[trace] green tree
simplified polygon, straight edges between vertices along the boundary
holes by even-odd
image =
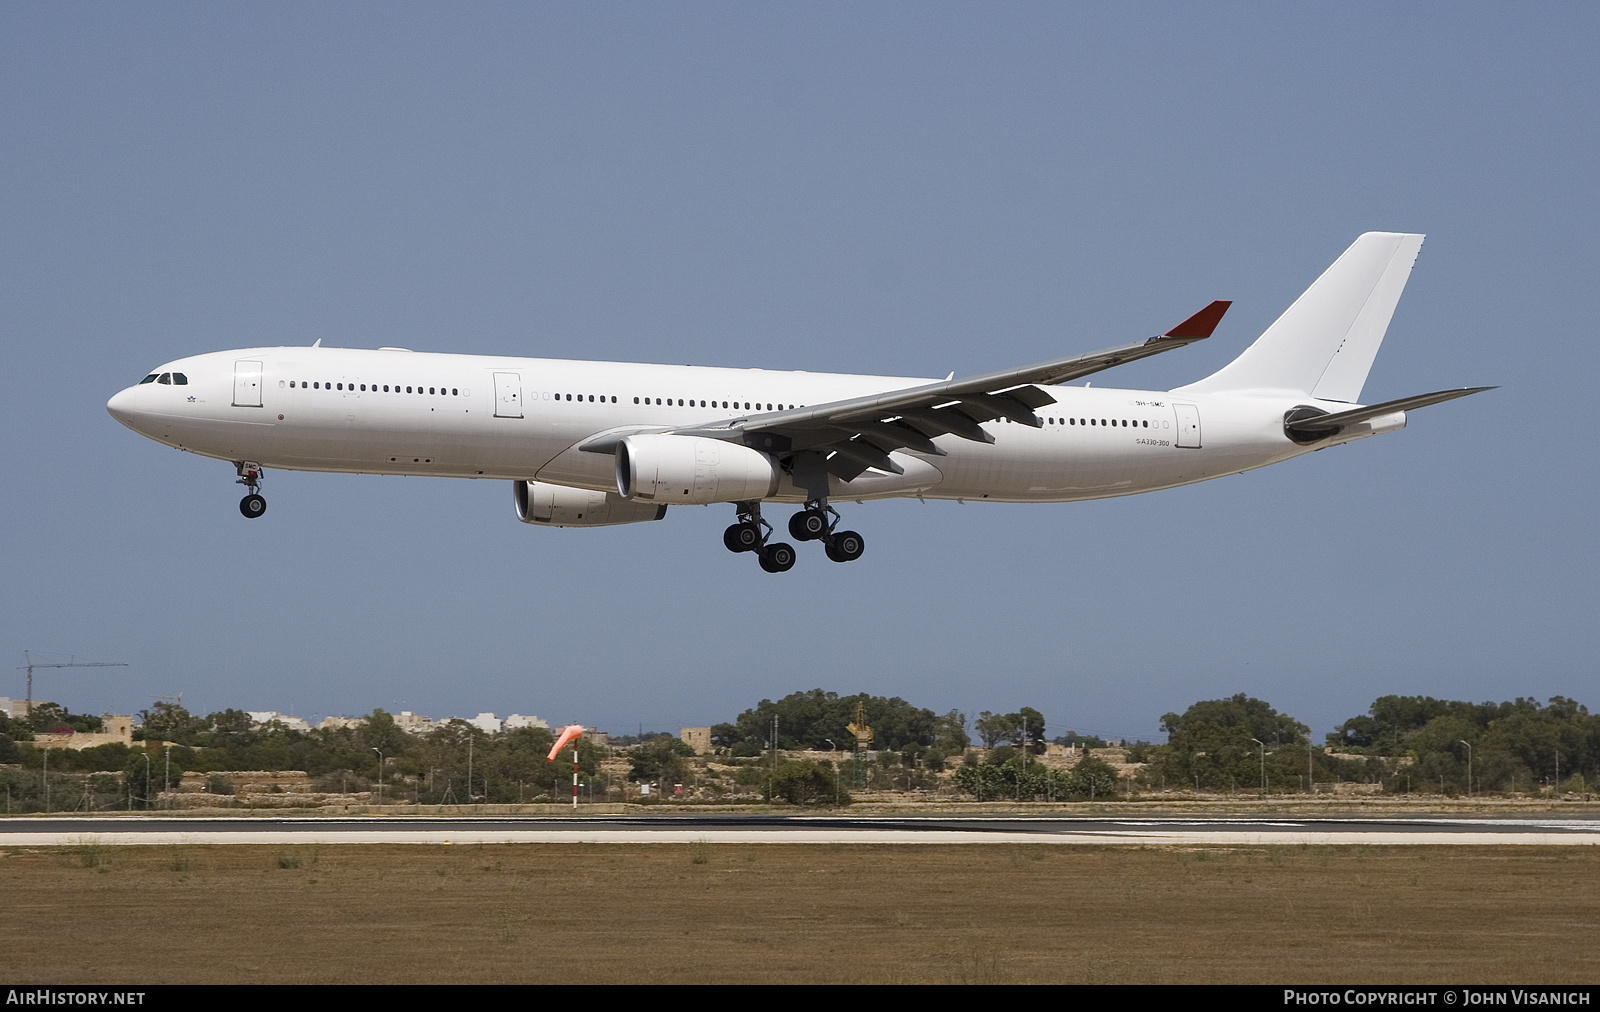
[[[204,728],[204,724],[180,705],[168,702],[157,702],[149,708],[140,712],[140,725],[135,734],[135,739],[169,741],[192,745],[196,743],[195,739]]]
[[[1252,738],[1263,742],[1268,749],[1306,742],[1310,729],[1275,710],[1265,702],[1240,693],[1227,699],[1196,702],[1182,714],[1168,713],[1162,717],[1162,729],[1169,734],[1168,744],[1149,750],[1150,765],[1145,779],[1177,785],[1192,785],[1215,790],[1251,789],[1260,785],[1263,765],[1262,748]],[[1281,751],[1266,764],[1268,785],[1299,784],[1292,765]]]
[[[950,737],[948,726],[931,710],[915,707],[899,697],[882,697],[863,694],[844,696],[819,689],[793,693],[776,701],[766,699],[740,714],[732,726],[721,724],[713,726],[713,742],[731,749],[735,755],[755,754],[769,745],[774,717],[778,717],[778,748],[829,750],[829,739],[841,750],[853,748],[853,738],[847,726],[854,721],[858,704],[864,705],[867,724],[874,729],[874,748],[898,751],[909,745],[931,745],[943,735]]]
[[[694,755],[694,749],[675,736],[660,735],[629,749],[630,771],[627,779],[636,782],[680,783],[686,779],[688,767],[683,760]]]
[[[102,722],[100,717],[72,713],[54,702],[36,702],[25,723],[35,733],[49,733],[58,731],[63,728],[76,733],[94,733],[102,730]]]
[[[1101,799],[1110,799],[1115,797],[1118,783],[1118,777],[1113,767],[1098,757],[1086,754],[1071,770],[1066,783],[1069,792],[1075,795]]]
[[[830,806],[850,803],[849,797],[837,780],[831,763],[825,764],[813,762],[784,762],[779,765],[773,776],[773,795],[788,804],[814,806]]]
[[[971,740],[966,731],[967,716],[953,708],[938,719],[935,738],[930,748],[945,758],[962,755],[971,746]]]

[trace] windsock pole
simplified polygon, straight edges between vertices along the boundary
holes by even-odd
[[[571,741],[573,752],[573,806],[575,810],[578,803],[578,779],[579,775],[577,739],[581,736],[584,730],[583,725],[568,725],[558,737],[546,760],[553,762],[562,748]]]

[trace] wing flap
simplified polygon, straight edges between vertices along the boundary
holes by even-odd
[[[1037,428],[1043,424],[1034,410],[1055,402],[1055,397],[1040,387],[1059,384],[1208,338],[1230,304],[1218,300],[1167,333],[1141,342],[966,378],[953,379],[808,406],[672,430],[676,433],[742,441],[759,448],[768,448],[775,436],[785,452],[812,450],[830,453],[827,470],[847,480],[859,474],[858,465],[902,473],[888,454],[899,448],[933,454],[940,452],[931,439],[947,434],[978,442],[995,442],[980,423],[1002,418]],[[583,448],[613,453],[614,441],[593,440]]]

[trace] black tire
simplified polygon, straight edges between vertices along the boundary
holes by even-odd
[[[240,511],[244,517],[254,519],[264,514],[266,507],[265,499],[261,495],[253,493],[242,498],[239,505]]]
[[[736,553],[760,550],[761,544],[761,533],[756,524],[747,522],[733,524],[724,531],[724,543],[729,551]]]
[[[821,540],[828,535],[828,517],[821,511],[808,509],[795,514],[789,520],[789,532],[797,541]]]
[[[784,543],[777,543],[766,546],[759,555],[759,560],[762,570],[771,573],[779,573],[786,572],[794,566],[796,559],[796,552],[792,546]]]
[[[860,558],[864,551],[864,540],[859,533],[852,531],[845,531],[834,535],[827,545],[826,553],[830,559],[836,562],[849,562]]]

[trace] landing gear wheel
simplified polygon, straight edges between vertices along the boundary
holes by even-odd
[[[264,514],[266,507],[265,499],[261,495],[253,493],[242,498],[239,505],[241,514],[247,518],[257,518]]]
[[[762,569],[770,573],[780,573],[785,572],[792,568],[796,559],[796,553],[792,546],[784,543],[769,544],[759,553],[759,562]]]
[[[823,511],[815,509],[806,509],[790,517],[789,524],[789,531],[794,538],[799,541],[820,540],[826,538],[829,532],[829,524],[827,516]]]
[[[859,533],[852,531],[845,531],[832,536],[826,547],[826,555],[833,561],[842,563],[856,560],[864,553],[864,540]]]
[[[754,523],[748,522],[742,522],[729,526],[724,533],[724,543],[730,552],[737,553],[760,550],[762,539],[760,528]]]

